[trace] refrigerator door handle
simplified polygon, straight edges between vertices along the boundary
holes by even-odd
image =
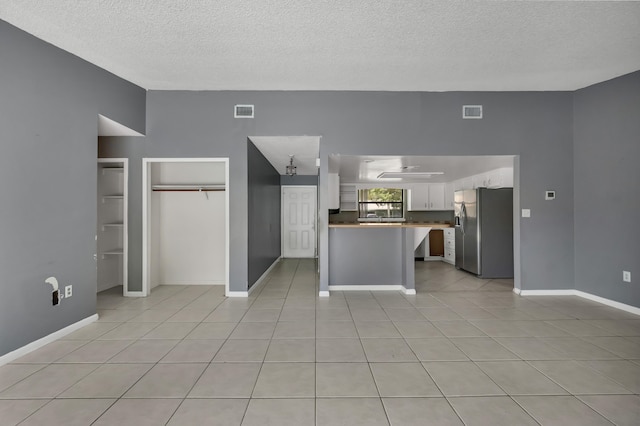
[[[466,207],[464,201],[461,205],[460,221],[460,225],[462,234],[466,233],[465,232],[466,212]]]

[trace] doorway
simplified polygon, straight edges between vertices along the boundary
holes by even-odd
[[[138,292],[129,292],[128,287],[128,229],[128,158],[110,158],[108,159],[98,159],[97,170],[97,215],[96,240],[97,292],[104,291],[117,286],[123,286],[123,296],[136,296]]]
[[[228,158],[143,158],[143,293],[148,296],[153,288],[162,284],[183,285],[224,285],[226,296],[229,292],[229,196],[228,185],[229,179]]]
[[[316,234],[317,224],[316,208],[317,198],[317,186],[282,186],[282,257],[287,258],[313,258],[317,257],[317,238]]]

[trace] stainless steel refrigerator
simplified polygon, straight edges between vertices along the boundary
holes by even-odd
[[[488,189],[484,187],[473,190],[456,191],[454,200],[455,216],[455,267],[464,270],[483,278],[513,278],[513,188]]]

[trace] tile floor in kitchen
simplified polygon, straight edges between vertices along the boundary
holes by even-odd
[[[480,280],[440,262],[416,262],[417,296],[406,296],[396,292],[332,292],[330,298],[318,298],[314,261],[284,260],[272,271],[267,282],[247,299],[223,297],[224,289],[218,286],[160,286],[147,298],[122,298],[120,287],[98,294],[99,321],[0,368],[0,425],[9,425],[331,425],[564,425],[640,425],[640,317],[577,297],[520,297],[513,294],[511,280]]]

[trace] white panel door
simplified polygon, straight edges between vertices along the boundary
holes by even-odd
[[[286,258],[312,258],[316,256],[316,186],[303,187],[295,186],[282,186],[282,223],[283,227],[282,236],[282,255]]]

